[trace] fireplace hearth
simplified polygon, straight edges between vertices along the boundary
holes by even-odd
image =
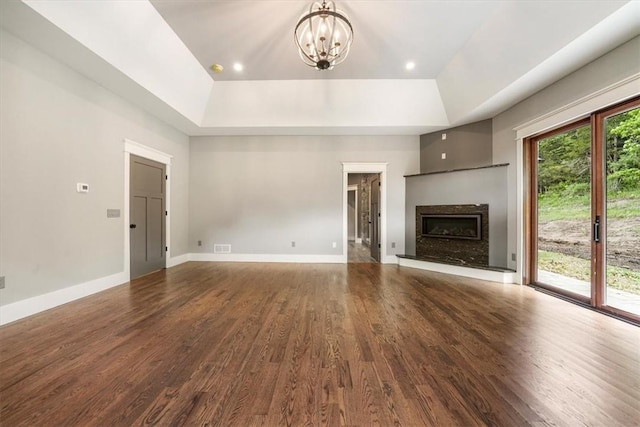
[[[467,204],[463,205],[440,205],[416,206],[416,258],[430,261],[443,262],[464,265],[489,266],[489,208],[488,204]]]

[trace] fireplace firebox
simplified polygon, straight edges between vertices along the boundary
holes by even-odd
[[[443,215],[421,214],[421,235],[430,238],[482,240],[482,214],[462,215],[453,215],[455,214]]]
[[[489,204],[460,204],[458,205],[430,205],[416,206],[415,225],[416,244],[415,249],[415,255],[417,259],[463,265],[489,266]]]

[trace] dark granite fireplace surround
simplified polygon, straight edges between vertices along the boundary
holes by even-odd
[[[416,258],[424,260],[474,266],[489,266],[489,204],[463,204],[461,205],[442,205],[416,206]],[[477,223],[479,230],[473,231]]]

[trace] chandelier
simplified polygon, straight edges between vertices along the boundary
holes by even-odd
[[[353,28],[345,13],[335,8],[335,2],[323,0],[322,4],[314,1],[309,8],[309,11],[302,16],[295,27],[294,37],[301,58],[306,64],[319,70],[331,69],[346,59],[353,40]]]

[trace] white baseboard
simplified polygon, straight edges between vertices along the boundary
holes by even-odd
[[[308,255],[286,254],[225,254],[203,253],[190,253],[190,261],[237,262],[294,263],[345,263],[345,258],[341,255]]]
[[[398,265],[408,267],[460,276],[507,284],[515,283],[515,272],[507,272],[480,269],[436,263],[425,261],[398,257],[397,260]]]
[[[398,264],[398,258],[394,255],[386,255],[381,261],[382,264]]]
[[[78,299],[110,288],[127,282],[128,280],[124,272],[100,278],[27,299],[0,306],[0,326],[38,313]]]
[[[190,258],[191,254],[187,253],[182,255],[181,255],[168,259],[166,263],[166,268],[168,268],[176,266],[186,262],[190,261]]]
[[[58,306],[130,281],[125,272],[121,272],[116,274],[100,278],[44,294],[5,305],[0,306],[0,325],[4,325]],[[308,255],[286,254],[224,254],[202,253],[189,253],[167,259],[167,269],[189,261],[236,262],[292,263],[321,263],[344,264],[348,261],[343,255]],[[383,259],[383,264],[394,264],[399,263],[394,254]]]
[[[286,254],[226,254],[204,253],[192,253],[188,255],[190,261],[228,262],[254,262],[277,263],[347,263],[346,258],[342,255],[308,255]],[[394,255],[388,255],[381,260],[381,264],[398,264],[398,258]]]

